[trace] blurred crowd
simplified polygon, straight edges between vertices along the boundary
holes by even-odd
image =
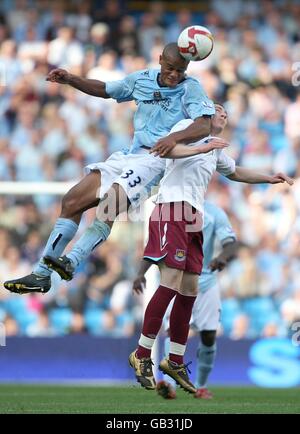
[[[300,1],[212,0],[197,10],[197,2],[186,2],[191,8],[168,8],[172,2],[143,2],[145,10],[129,10],[129,1],[91,1],[2,0],[0,4],[0,181],[76,181],[82,177],[84,165],[106,159],[112,152],[129,147],[132,139],[132,120],[135,109],[134,102],[118,104],[114,101],[91,97],[66,86],[44,81],[47,74],[53,67],[62,67],[75,74],[104,81],[119,79],[136,70],[147,68],[158,68],[158,58],[165,44],[176,40],[181,30],[189,25],[198,24],[207,26],[214,36],[215,44],[212,54],[204,62],[190,62],[188,73],[200,80],[210,98],[225,104],[230,119],[225,134],[231,145],[229,152],[238,164],[266,173],[282,171],[295,179],[295,186],[251,186],[230,182],[219,176],[214,177],[208,192],[209,199],[219,205],[228,213],[240,242],[239,255],[221,275],[223,306],[221,334],[234,338],[287,335],[293,323],[300,319],[300,10]],[[83,264],[73,282],[65,284],[53,275],[53,288],[47,295],[14,296],[0,289],[0,321],[5,324],[8,335],[50,336],[59,334],[88,332],[99,335],[130,336],[141,321],[142,301],[131,295],[131,285],[143,247],[143,223],[126,223],[118,224],[110,241],[95,252],[88,262]],[[60,197],[47,195],[23,196],[1,195],[0,200],[0,282],[27,274],[39,257],[52,226],[60,211]],[[84,218],[81,230],[88,224],[93,215],[91,210]]]

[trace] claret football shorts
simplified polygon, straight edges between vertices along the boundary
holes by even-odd
[[[203,260],[203,244],[202,221],[202,215],[188,204],[185,202],[173,202],[169,203],[157,204],[152,213],[149,222],[149,238],[144,253],[144,259],[149,260],[156,264],[162,261],[169,267],[201,275]]]

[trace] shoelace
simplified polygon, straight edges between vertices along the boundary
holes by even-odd
[[[152,373],[152,365],[154,365],[154,362],[153,364],[152,359],[148,358],[150,359],[142,359],[141,362],[142,373],[145,375],[149,373],[153,374]]]
[[[192,361],[188,362],[188,363],[183,365],[183,368],[185,371],[186,374],[186,369],[190,375],[191,374],[191,370],[189,369],[189,365],[192,364]]]

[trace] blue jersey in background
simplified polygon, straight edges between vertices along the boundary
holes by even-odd
[[[225,212],[217,206],[209,202],[205,201],[204,206],[204,225],[203,230],[204,240],[203,251],[204,255],[203,268],[199,280],[199,288],[200,292],[205,292],[216,284],[217,278],[217,271],[213,272],[210,270],[209,265],[213,258],[215,242],[217,239],[222,245],[231,239],[235,240],[236,236],[229,220]]]

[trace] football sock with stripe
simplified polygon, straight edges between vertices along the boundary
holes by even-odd
[[[212,346],[206,346],[201,343],[197,351],[197,357],[196,380],[196,387],[198,388],[205,387],[207,383],[208,377],[214,365],[217,347],[215,342]]]
[[[156,337],[161,327],[164,315],[166,311],[169,304],[174,297],[178,293],[175,290],[164,286],[160,285],[152,297],[148,304],[144,315],[144,319],[143,326],[138,348],[136,354],[137,358],[146,358],[151,356],[151,350],[154,343]]]
[[[169,360],[178,364],[183,364],[183,354],[184,356],[189,330],[189,324],[192,313],[192,309],[195,301],[196,300],[196,296],[183,295],[179,293],[177,293],[170,316],[170,339]]]
[[[76,268],[83,260],[87,258],[94,249],[102,244],[107,239],[109,235],[111,230],[110,226],[103,222],[95,219],[91,226],[87,229],[76,243],[71,251],[66,256],[71,260]]]
[[[49,255],[55,257],[60,257],[68,243],[73,239],[78,229],[78,225],[73,221],[69,219],[63,218],[58,218],[54,227],[48,239],[45,249],[44,249],[42,257]],[[33,270],[34,273],[43,276],[50,276],[52,272],[43,262],[41,258],[39,262]]]

